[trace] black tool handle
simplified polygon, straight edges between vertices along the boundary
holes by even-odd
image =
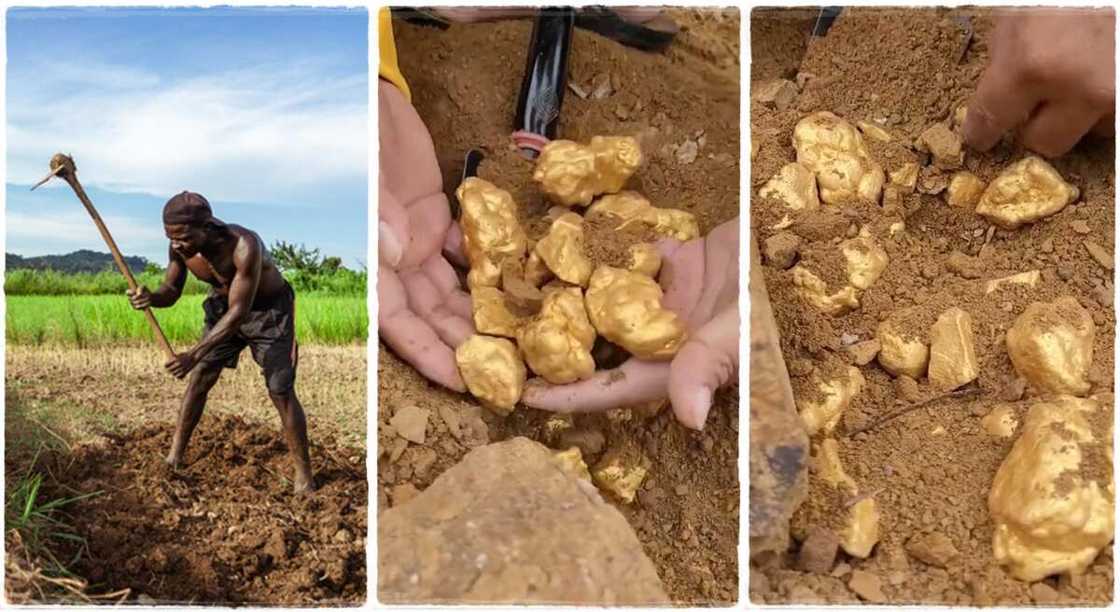
[[[514,123],[514,140],[526,156],[535,158],[541,146],[557,136],[560,112],[567,83],[567,65],[576,13],[572,7],[547,7],[540,9],[534,25]]]

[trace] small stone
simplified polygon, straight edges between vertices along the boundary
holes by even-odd
[[[430,411],[413,405],[412,404],[403,408],[389,421],[399,436],[415,444],[424,444],[426,429]]]
[[[606,73],[598,74],[592,81],[590,97],[595,100],[600,100],[609,97],[614,91],[611,81],[610,75]]]
[[[1021,377],[1015,377],[1006,384],[1000,392],[1000,399],[1004,401],[1014,402],[1020,400],[1026,391],[1027,383],[1026,379]]]
[[[1059,598],[1058,592],[1044,582],[1037,582],[1030,586],[1031,597],[1035,603],[1044,604],[1048,604],[1057,602]]]
[[[966,279],[975,279],[980,278],[983,274],[983,266],[979,259],[965,254],[958,251],[952,251],[946,261],[946,266],[948,270]]]
[[[705,453],[711,453],[714,447],[714,440],[709,437],[705,437],[702,443],[702,447]]]
[[[624,106],[620,104],[620,105],[616,107],[615,112],[616,117],[621,120],[624,121],[628,120],[630,114],[628,109]]]
[[[849,589],[864,600],[873,603],[884,603],[886,598],[881,589],[882,587],[880,578],[876,575],[862,570],[854,570],[848,584]]]
[[[782,111],[789,107],[796,99],[798,95],[798,86],[793,82],[783,79],[779,79],[752,85],[751,94],[752,99]]]
[[[589,93],[582,87],[573,81],[568,81],[568,87],[581,99],[587,99]]]
[[[1086,240],[1083,244],[1090,255],[1099,265],[1108,270],[1112,270],[1114,266],[1112,254],[1109,253],[1096,243],[1092,241]]]
[[[1040,248],[1042,252],[1048,254],[1054,252],[1054,244],[1052,239],[1048,238],[1041,243]]]
[[[793,265],[797,258],[802,241],[801,237],[791,232],[781,231],[766,239],[763,244],[763,254],[769,263],[781,269],[788,269]]]
[[[1073,268],[1068,265],[1060,265],[1057,270],[1057,274],[1060,279],[1066,281],[1070,280],[1073,276]]]
[[[1092,291],[1097,302],[1102,306],[1106,308],[1111,308],[1113,303],[1113,290],[1103,285],[1096,285]]]
[[[852,567],[847,563],[839,563],[834,568],[830,575],[837,578],[841,578],[847,575],[852,572]]]
[[[335,533],[333,537],[334,541],[338,543],[343,544],[353,541],[353,535],[348,529],[342,528]]]
[[[1084,235],[1090,233],[1091,229],[1087,222],[1083,220],[1076,220],[1070,223],[1071,229],[1076,233]]]
[[[896,571],[891,573],[888,577],[888,582],[893,586],[899,586],[905,583],[908,578],[908,574],[903,572]]]
[[[803,571],[821,575],[829,573],[835,561],[840,544],[839,537],[830,529],[815,525],[810,528],[807,536],[801,546],[798,556],[798,568]]]
[[[677,147],[676,150],[675,155],[678,161],[683,164],[691,164],[696,160],[699,146],[697,142],[692,140],[687,140]]]
[[[136,603],[142,605],[156,605],[157,600],[150,596],[142,593],[137,596]]]
[[[899,397],[910,403],[917,403],[923,399],[922,394],[917,382],[912,378],[906,375],[902,375],[895,379],[895,390]]]
[[[852,345],[859,341],[859,336],[855,334],[843,333],[840,339],[841,345],[847,347]]]
[[[940,532],[931,533],[914,536],[906,543],[906,551],[915,558],[925,563],[936,567],[947,568],[950,561],[959,554],[949,538]]]
[[[924,130],[917,140],[919,149],[930,152],[937,166],[944,168],[955,168],[960,166],[963,161],[962,138],[943,124],[936,124]]]
[[[879,340],[875,339],[871,339],[854,344],[846,348],[847,353],[854,364],[861,366],[866,365],[876,358],[881,348]]]
[[[689,487],[685,484],[680,484],[675,487],[674,492],[679,496],[683,496],[687,495],[689,491]]]

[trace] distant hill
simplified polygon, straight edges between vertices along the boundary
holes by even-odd
[[[116,269],[113,259],[111,254],[89,250],[80,250],[64,255],[50,255],[31,257],[24,257],[11,253],[5,253],[7,270],[26,269],[44,270],[48,269],[67,273],[86,272],[93,273]],[[145,258],[138,256],[124,256],[125,262],[134,272],[142,272],[150,261]]]

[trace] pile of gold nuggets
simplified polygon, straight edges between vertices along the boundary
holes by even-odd
[[[1051,302],[1034,302],[1018,315],[1005,336],[1005,348],[1014,368],[1036,395],[1021,424],[1010,404],[997,405],[983,421],[984,429],[995,438],[1018,437],[994,478],[987,504],[994,524],[993,556],[1019,579],[1033,581],[1059,573],[1081,574],[1114,535],[1114,488],[1112,477],[1085,473],[1089,452],[1103,452],[1111,463],[1111,416],[1091,417],[1110,408],[1112,395],[1091,395],[1088,375],[1092,359],[1095,327],[1091,316],[1074,297],[1065,296]],[[760,189],[758,194],[782,207],[783,219],[770,229],[781,231],[792,225],[791,216],[856,199],[889,206],[916,189],[931,195],[943,194],[945,206],[969,210],[1003,230],[1012,230],[1053,216],[1082,194],[1043,159],[1029,155],[1011,164],[987,184],[963,168],[964,152],[959,134],[965,112],[962,107],[949,121],[930,126],[916,140],[916,150],[926,154],[927,168],[913,162],[884,170],[870,154],[865,139],[888,142],[899,137],[879,126],[861,121],[856,126],[830,112],[818,112],[801,119],[791,135],[797,157]],[[875,498],[861,495],[854,480],[844,472],[833,433],[849,403],[861,392],[866,382],[859,368],[874,360],[893,377],[927,378],[932,388],[947,393],[977,379],[980,370],[974,346],[971,316],[956,306],[940,314],[929,333],[914,332],[907,322],[917,315],[915,307],[898,310],[882,322],[875,337],[852,347],[854,365],[828,378],[816,374],[821,399],[800,399],[798,409],[810,435],[816,437],[814,460],[821,480],[857,502],[846,507],[840,535],[842,548],[854,557],[867,558],[879,537],[879,511]],[[867,226],[840,244],[849,282],[831,290],[815,271],[798,262],[790,271],[790,279],[806,304],[836,318],[859,308],[862,294],[878,280],[890,263],[879,241],[896,239],[907,231],[901,220],[876,237]],[[989,280],[977,289],[987,296],[1011,285],[1034,287],[1040,280],[1039,270],[1027,270],[1008,277]],[[919,176],[947,177],[941,185],[922,185]]]

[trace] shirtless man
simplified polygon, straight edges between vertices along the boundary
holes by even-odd
[[[246,228],[214,218],[208,201],[201,195],[185,191],[171,198],[162,210],[165,233],[170,241],[169,262],[163,284],[153,292],[142,286],[127,296],[135,309],[170,307],[179,301],[188,271],[213,287],[203,304],[205,322],[201,341],[165,363],[168,372],[181,379],[191,373],[167,463],[175,469],[181,464],[188,441],[202,414],[208,393],[218,380],[223,367],[235,368],[242,350],[248,346],[263,372],[269,396],[279,413],[295,469],[294,489],[298,494],[313,490],[308,449],[305,415],[293,389],[298,355],[294,329],[294,293],[273,262],[258,234]]]

